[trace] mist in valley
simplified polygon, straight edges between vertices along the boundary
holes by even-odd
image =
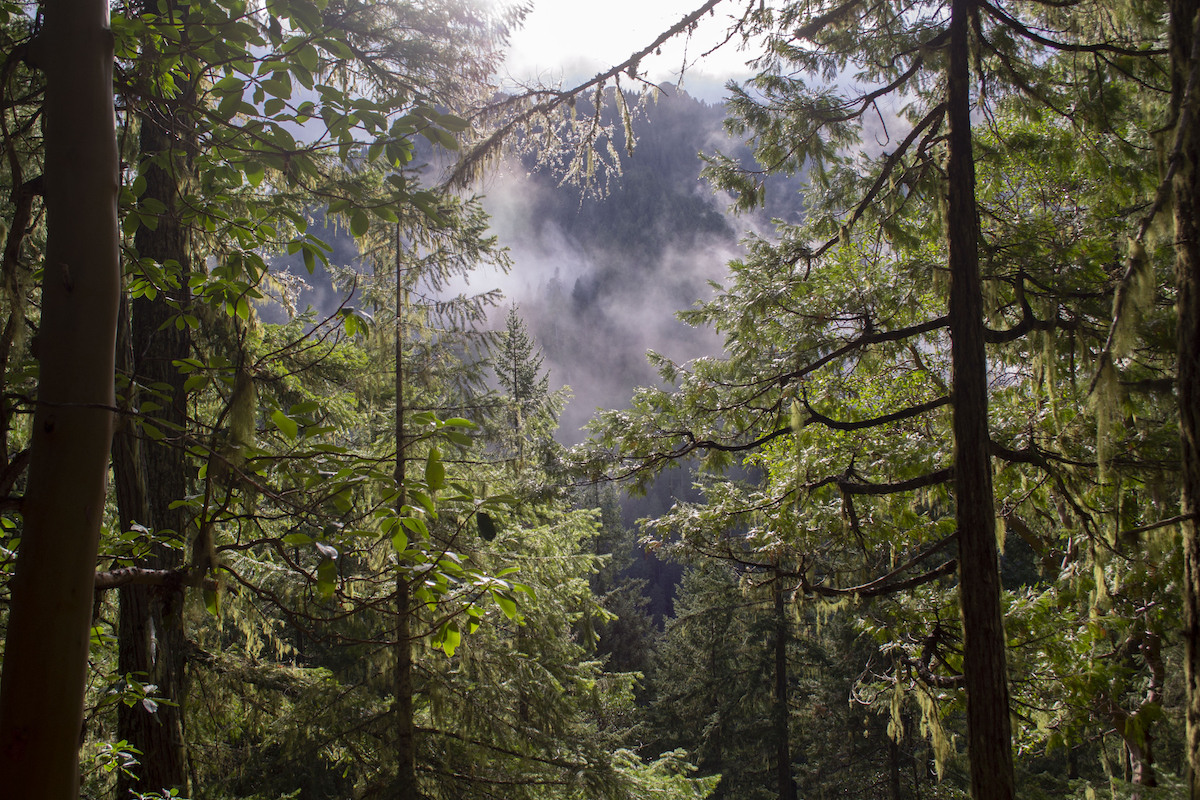
[[[493,327],[500,327],[509,307],[515,304],[542,348],[553,386],[569,386],[573,397],[562,415],[558,439],[565,444],[577,443],[587,435],[583,429],[598,408],[627,407],[636,386],[657,384],[658,376],[645,359],[650,349],[679,362],[721,353],[722,339],[711,330],[693,328],[676,319],[677,312],[713,297],[710,281],[722,282],[729,261],[741,255],[739,241],[747,230],[766,231],[772,217],[794,219],[800,214],[796,186],[772,194],[779,199],[764,214],[735,216],[727,211],[728,199],[714,193],[701,175],[700,153],[733,152],[748,157],[744,146],[724,135],[724,108],[698,100],[668,84],[633,123],[638,142],[632,156],[621,155],[621,172],[600,192],[562,183],[550,170],[527,171],[521,162],[511,161],[484,186],[485,204],[500,242],[510,249],[513,267],[509,275],[478,275],[471,283],[477,289],[497,284],[507,299],[494,315]]]

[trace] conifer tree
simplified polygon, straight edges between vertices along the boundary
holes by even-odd
[[[1137,70],[1154,34],[1125,18],[1106,19],[1080,44],[1069,21],[1038,19],[1063,39],[1047,38],[995,3],[975,2],[914,6],[804,3],[759,12],[754,18],[768,44],[752,89],[733,89],[731,132],[753,137],[761,172],[726,157],[713,158],[709,174],[746,209],[761,202],[763,175],[805,171],[811,188],[808,224],[781,228],[778,241],[751,240],[748,259],[731,264],[734,288],[685,318],[725,332],[728,361],[700,360],[685,368],[658,357],[662,375],[677,391],[640,390],[631,411],[609,413],[596,427],[602,454],[618,459],[614,474],[651,473],[680,458],[701,453],[707,466],[718,470],[739,454],[760,453],[769,472],[768,489],[712,481],[705,508],[681,507],[654,525],[664,541],[674,534],[701,554],[761,561],[770,553],[785,552],[802,592],[829,597],[868,597],[938,581],[958,572],[973,797],[1014,797],[1009,699],[993,504],[992,458],[1054,474],[1038,442],[1023,447],[998,440],[989,423],[990,377],[1032,333],[1063,328],[1058,309],[1042,317],[1027,300],[1031,293],[1059,294],[1003,260],[1005,242],[981,239],[971,106],[1056,107],[1051,91],[1091,77],[1047,67],[1035,54],[1045,48],[1124,57]],[[868,114],[900,90],[915,98],[898,120],[885,120],[880,154],[845,157],[843,149],[857,144]],[[866,88],[857,93],[821,80],[854,63]],[[839,455],[806,448],[821,427],[850,446]],[[869,542],[906,542],[887,558]],[[984,303],[983,264],[989,293],[1000,286],[1003,300]],[[842,528],[847,534],[841,550],[827,538]]]

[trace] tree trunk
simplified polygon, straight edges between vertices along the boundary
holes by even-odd
[[[104,0],[53,0],[45,5],[44,26],[33,55],[46,72],[45,131],[45,194],[48,234],[42,294],[42,318],[35,349],[41,365],[37,404],[32,425],[31,466],[23,507],[24,531],[11,591],[11,606],[0,690],[0,768],[6,796],[50,800],[75,800],[78,796],[78,764],[98,540],[103,516],[113,424],[113,373],[119,291],[117,208],[118,168],[112,83],[113,41]]]
[[[1198,0],[1172,0],[1170,7],[1170,40],[1172,79],[1172,109],[1178,126],[1186,125],[1178,169],[1173,182],[1177,332],[1177,391],[1181,445],[1181,511],[1183,515],[1185,672],[1187,692],[1187,745],[1190,798],[1200,800],[1200,532],[1196,518],[1200,510],[1200,182],[1200,130],[1197,126],[1196,91],[1187,92],[1191,68],[1195,20],[1200,7]]]
[[[1140,740],[1126,740],[1126,748],[1130,764],[1130,781],[1135,787],[1131,793],[1131,800],[1140,800],[1143,796],[1142,788],[1157,788],[1157,780],[1153,762],[1152,741],[1150,736],[1147,732]]]
[[[397,620],[395,644],[394,709],[397,744],[397,762],[396,793],[397,800],[416,800],[420,796],[415,771],[415,730],[413,704],[413,668],[411,616],[414,611],[407,573],[401,561],[397,572],[395,601]],[[400,227],[397,223],[395,231],[396,260],[395,265],[396,290],[395,353],[395,418],[396,460],[394,477],[398,492],[395,509],[399,516],[406,501],[406,452],[407,439],[404,416],[404,392],[405,388],[403,320],[406,290],[401,261],[401,242]]]
[[[416,800],[419,796],[415,771],[415,731],[413,707],[413,668],[410,617],[412,610],[411,596],[405,572],[401,571],[397,576],[396,610],[398,620],[395,647],[396,669],[394,681],[394,709],[397,744],[397,768],[396,797],[400,800]]]
[[[901,800],[901,783],[899,746],[896,741],[890,737],[887,737],[889,765],[889,795],[892,800]]]
[[[797,788],[792,775],[790,751],[787,649],[788,625],[781,583],[780,569],[776,568],[773,589],[775,620],[774,660],[775,674],[773,721],[775,730],[777,769],[777,790],[780,800],[797,800]]]
[[[140,704],[118,706],[118,736],[143,753],[135,776],[118,775],[118,796],[176,788],[188,796],[186,754],[183,732],[185,646],[183,624],[184,586],[179,582],[160,587],[130,585],[120,588],[119,671],[157,686],[156,695],[169,700],[152,713]],[[179,214],[180,186],[185,180],[191,155],[166,103],[158,103],[140,118],[139,148],[146,189],[141,198],[157,200],[166,207],[155,229],[142,225],[134,236],[138,255],[161,264],[174,260],[178,265],[181,289],[171,292],[173,300],[188,302],[187,275],[190,269],[190,240]],[[123,530],[138,522],[160,536],[169,529],[184,537],[188,523],[184,509],[169,506],[187,495],[186,463],[181,450],[163,442],[144,442],[129,424],[118,426],[113,455],[119,515]],[[133,300],[128,345],[120,348],[122,370],[131,378],[129,405],[140,406],[139,387],[157,384],[165,388],[153,398],[162,408],[154,415],[182,429],[187,420],[184,378],[172,362],[190,356],[189,336],[169,321],[178,311],[169,305],[165,291],[152,300],[144,297]],[[140,566],[151,569],[175,570],[182,565],[182,550],[156,544]],[[166,157],[167,166],[153,159]]]
[[[967,696],[968,752],[970,760],[972,796],[976,800],[1013,800],[1014,787],[1009,700],[994,513],[988,418],[987,376],[981,284],[978,261],[979,222],[976,204],[970,115],[969,16],[974,10],[972,0],[953,0],[950,32],[948,117],[950,121],[948,175],[948,234],[950,279],[949,326],[952,339],[954,466],[959,556],[960,603],[963,627],[964,671]]]

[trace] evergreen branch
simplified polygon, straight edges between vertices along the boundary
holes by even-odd
[[[1057,51],[1080,53],[1089,53],[1106,52],[1124,56],[1143,57],[1165,55],[1168,51],[1161,49],[1138,49],[1123,47],[1103,42],[1090,44],[1072,44],[1051,39],[1037,33],[1015,18],[988,2],[979,2],[978,5],[995,20],[1023,38]]]
[[[555,780],[543,779],[510,779],[488,778],[477,775],[467,775],[424,767],[419,767],[422,772],[438,775],[446,778],[457,779],[469,784],[476,783],[504,786],[566,786],[570,783],[564,779]]]
[[[1182,100],[1172,148],[1167,164],[1167,171],[1157,188],[1152,206],[1140,221],[1137,233],[1132,241],[1126,269],[1118,285],[1109,333],[1098,360],[1098,366],[1089,385],[1089,394],[1094,392],[1105,367],[1112,361],[1112,354],[1118,329],[1130,295],[1134,277],[1146,257],[1142,244],[1151,225],[1166,204],[1176,175],[1184,161],[1184,144],[1200,101],[1200,14],[1193,23],[1192,38],[1192,48],[1189,57],[1191,64]]]
[[[806,593],[829,597],[864,597],[869,598],[892,594],[917,587],[954,573],[958,565],[957,558],[952,558],[935,568],[906,580],[894,583],[886,582],[901,570],[895,570],[887,575],[866,584],[847,588],[837,588],[811,584],[805,575],[795,576],[800,578],[800,589]],[[937,546],[923,554],[921,558],[929,555],[941,546],[940,542]],[[956,538],[957,534],[947,538]]]
[[[874,202],[877,195],[888,182],[891,175],[909,149],[923,131],[931,126],[936,130],[940,125],[946,110],[946,103],[941,103],[931,109],[913,129],[894,152],[887,156],[883,167],[865,196],[856,205],[849,218],[842,226],[847,232],[854,226]],[[867,96],[856,116],[860,115],[879,97],[902,84],[918,70],[922,64],[922,59],[918,58],[907,72],[890,85]],[[819,257],[843,240],[841,234],[827,241],[810,255],[809,259]]]
[[[841,5],[817,17],[794,31],[793,36],[798,39],[811,39],[829,24],[841,21],[852,11],[861,4],[862,0],[849,0]]]
[[[781,436],[792,433],[792,428],[788,426],[776,430],[751,442],[737,445],[723,444],[712,439],[698,440],[691,431],[683,431],[667,432],[666,435],[675,436],[682,436],[690,441],[669,454],[663,454],[662,458],[672,460],[683,457],[697,450],[712,450],[720,452],[741,452],[759,447]]]
[[[1049,463],[1044,454],[1032,443],[1024,450],[1020,451],[1009,449],[993,440],[990,443],[991,454],[1011,463],[1024,463],[1039,467],[1043,470],[1049,472],[1051,468]]]
[[[1022,308],[1022,318],[1018,324],[1011,328],[1004,330],[984,329],[984,340],[990,344],[996,344],[1014,341],[1031,331],[1047,331],[1059,329],[1065,329],[1069,330],[1078,327],[1076,323],[1057,317],[1053,320],[1040,320],[1035,317],[1031,308],[1023,296],[1020,301]]]
[[[802,403],[810,415],[802,424],[806,426],[811,423],[817,423],[834,430],[851,431],[874,427],[918,416],[932,410],[951,403],[953,398],[948,395],[892,413],[873,418],[851,422],[835,420],[817,412],[809,403],[806,391],[801,394]]]
[[[838,348],[825,356],[792,372],[785,374],[778,379],[781,385],[805,376],[833,361],[855,350],[868,345],[901,340],[943,328],[948,325],[948,316],[942,316],[926,322],[903,328],[879,332],[870,331]]]
[[[526,108],[511,119],[470,150],[455,166],[445,183],[450,186],[465,187],[475,176],[479,166],[494,154],[517,128],[539,115],[551,113],[563,105],[597,87],[601,88],[611,79],[637,66],[643,59],[653,53],[664,43],[689,29],[723,0],[708,0],[700,8],[690,13],[669,29],[657,37],[650,45],[635,53],[620,64],[567,91],[543,91],[531,92],[505,102],[510,107],[533,97],[550,94],[549,99]]]
[[[1120,538],[1133,536],[1145,532],[1177,524],[1197,518],[1197,514],[1183,514],[1134,528],[1122,531],[1118,535]]]
[[[963,688],[965,684],[965,677],[962,673],[948,676],[939,676],[932,671],[928,664],[909,657],[902,655],[900,659],[902,663],[914,669],[921,681],[928,685],[936,688],[953,689]]]
[[[1074,122],[1073,115],[1067,111],[1058,107],[1055,103],[1034,87],[1020,74],[1008,55],[997,48],[987,39],[981,36],[980,39],[987,48],[999,61],[1018,88],[1035,100],[1065,119]]]
[[[862,482],[851,482],[842,477],[835,477],[827,478],[807,488],[813,489],[832,483],[836,485],[843,493],[855,495],[869,495],[874,496],[898,493],[908,491],[949,482],[953,479],[953,468],[945,468],[910,479],[896,482],[875,484]]]
[[[225,654],[218,655],[205,650],[193,641],[187,640],[187,663],[202,665],[217,674],[247,683],[262,689],[279,692],[288,696],[297,696],[303,690],[310,688],[313,683],[304,680],[293,672],[294,668],[278,667],[254,663],[247,660],[232,658]]]
[[[435,728],[417,726],[415,730],[422,733],[454,739],[462,743],[490,750],[524,760],[532,761],[563,769],[575,771],[586,768],[588,764],[583,764],[562,759],[541,757],[470,738],[456,733]]]

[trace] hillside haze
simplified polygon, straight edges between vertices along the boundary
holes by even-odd
[[[635,386],[657,383],[657,376],[645,360],[648,349],[682,360],[720,352],[720,341],[712,332],[693,329],[676,320],[675,313],[711,296],[710,280],[721,281],[729,260],[739,255],[738,241],[744,229],[765,227],[771,217],[794,217],[800,213],[795,191],[777,193],[790,201],[777,204],[763,217],[733,217],[726,212],[726,199],[715,194],[699,176],[703,165],[699,153],[745,151],[723,133],[724,107],[705,103],[668,84],[633,120],[637,146],[632,156],[625,155],[621,134],[613,145],[621,154],[621,176],[614,176],[600,192],[562,183],[551,170],[525,171],[528,165],[512,164],[487,187],[486,204],[501,242],[512,250],[513,272],[500,280],[510,303],[515,303],[543,349],[553,384],[570,386],[575,398],[563,414],[558,438],[565,443],[577,443],[596,408],[625,407]],[[581,102],[579,114],[592,113]]]

